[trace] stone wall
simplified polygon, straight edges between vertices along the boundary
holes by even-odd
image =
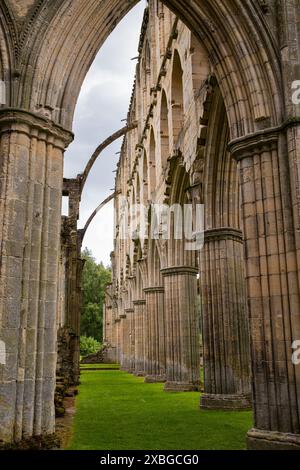
[[[206,406],[224,403],[230,391],[234,403],[240,405],[248,394],[248,343],[243,292],[247,291],[253,390],[254,427],[248,434],[249,448],[297,448],[300,441],[300,371],[291,359],[291,344],[300,339],[299,226],[299,102],[292,99],[292,83],[299,79],[299,1],[223,0],[191,0],[188,6],[180,0],[164,0],[182,21],[176,24],[174,16],[162,4],[150,0],[149,20],[145,17],[136,86],[128,119],[138,119],[138,127],[124,143],[116,186],[131,204],[137,200],[184,204],[198,201],[205,203],[205,260],[197,264],[197,256],[187,256],[178,240],[158,241],[154,244],[116,238],[112,343],[129,368],[167,382],[169,388],[197,386],[193,371],[198,368],[198,352],[186,345],[196,344],[197,330],[188,336],[195,318],[194,293],[201,292],[202,304]],[[92,61],[108,35],[136,2],[125,0],[60,0],[5,0],[0,3],[0,78],[5,84],[5,98],[0,110],[0,225],[1,229],[0,300],[0,340],[5,346],[5,360],[0,365],[0,441],[11,443],[54,433],[54,400],[57,348],[57,319],[62,316],[58,305],[63,154],[73,137],[71,131],[74,112],[81,86]],[[66,298],[78,305],[76,250],[74,240],[71,259],[75,262],[66,269],[70,291]],[[78,314],[69,320],[76,335]],[[177,355],[176,364],[169,355],[172,349]],[[183,334],[177,338],[178,324],[182,325]],[[195,268],[202,274],[199,283]],[[194,39],[183,23],[194,32]],[[148,288],[157,290],[149,296]],[[172,328],[165,328],[164,318]]]

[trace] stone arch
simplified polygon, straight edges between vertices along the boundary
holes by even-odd
[[[208,55],[222,95],[229,125],[230,151],[240,163],[247,276],[249,304],[253,317],[252,333],[254,339],[252,346],[255,398],[255,425],[260,431],[250,431],[250,442],[263,441],[262,445],[296,446],[300,439],[289,434],[299,434],[299,376],[289,359],[291,338],[299,333],[299,316],[291,311],[299,312],[298,245],[299,214],[297,169],[297,114],[284,92],[290,85],[291,69],[287,63],[291,61],[295,70],[298,65],[294,46],[287,27],[297,36],[296,2],[281,2],[277,7],[283,18],[282,33],[287,42],[283,55],[278,39],[269,27],[262,2],[253,0],[222,2],[218,0],[191,0],[189,8],[180,0],[165,0],[166,4],[186,23],[201,41]],[[39,246],[47,283],[56,291],[53,267],[59,247],[59,200],[62,188],[62,155],[72,136],[61,129],[71,129],[74,110],[82,82],[93,59],[108,35],[119,21],[136,2],[124,0],[99,2],[95,0],[45,0],[35,3],[20,26],[20,34],[16,36],[18,61],[6,61],[15,80],[10,81],[10,106],[18,109],[1,110],[3,160],[9,171],[4,178],[6,183],[20,171],[19,161],[25,162],[30,152],[30,161],[35,160],[38,172],[42,172],[43,159],[49,166],[40,187],[50,198],[39,202],[41,208],[39,220],[34,213],[28,188],[35,179],[27,172],[23,179],[25,192],[20,184],[14,188],[26,208],[21,218],[12,205],[15,197],[10,187],[1,200],[5,201],[5,228],[2,246],[8,248],[10,232],[21,237],[19,249],[16,256],[22,260],[18,269],[18,289],[27,284],[27,266],[31,265],[31,258],[24,255],[23,247]],[[53,402],[55,365],[52,360],[41,380],[51,383],[44,393],[32,394],[27,387],[20,409],[27,413],[24,419],[16,419],[14,406],[11,402],[16,383],[21,397],[23,384],[15,375],[5,387],[10,401],[1,408],[1,419],[9,424],[0,434],[3,441],[21,440],[22,436],[53,432]],[[39,365],[42,370],[44,358],[54,353],[54,326],[45,348],[53,349],[38,350]],[[7,275],[9,256],[3,251],[2,269],[3,291],[12,288]],[[41,245],[41,227],[47,226],[51,250]],[[38,224],[36,239],[31,243],[26,237],[33,220]],[[15,39],[11,39],[1,51],[2,56],[12,57]],[[47,306],[49,323],[56,323],[54,302]],[[35,319],[43,321],[44,315],[38,309]],[[22,145],[16,145],[16,136],[22,135]],[[8,37],[15,35],[9,25]],[[5,0],[1,5],[1,11],[9,3]],[[12,411],[8,418],[4,415],[10,407]],[[25,378],[32,372],[26,367]],[[173,276],[174,272],[168,271],[165,276]],[[1,291],[3,306],[6,297]],[[291,9],[288,20],[286,7]],[[49,200],[55,204],[50,210]],[[285,122],[286,117],[291,117],[292,121]],[[33,411],[36,407],[37,412],[33,419]],[[272,348],[265,348],[266,341]],[[14,353],[18,356],[17,346]]]
[[[158,245],[158,241],[150,238],[147,252],[148,266],[148,284],[152,287],[161,287],[163,284],[162,276],[161,275],[161,270],[163,266],[163,262],[162,262],[160,250]]]
[[[138,172],[136,174],[136,193],[135,204],[140,204],[142,201],[142,195],[141,191],[140,176]]]
[[[169,124],[169,114],[168,103],[166,93],[163,89],[161,96],[161,101],[160,124],[160,134],[161,156],[161,164],[162,168],[166,168],[167,161],[170,155],[170,147]]]
[[[211,69],[211,65],[208,59],[207,53],[195,35],[191,33],[190,49],[192,64],[192,74],[193,86],[195,97],[197,95],[205,82],[208,74]]]
[[[192,266],[196,268],[197,264],[197,259],[195,251],[191,250],[187,250],[187,244],[193,240],[186,238],[187,231],[185,229],[185,206],[191,205],[190,186],[190,175],[186,170],[182,155],[179,152],[170,158],[166,180],[166,193],[165,201],[170,211],[169,224],[169,238],[167,244],[167,263],[169,267],[176,266]]]
[[[241,231],[240,208],[240,192],[238,168],[238,164],[232,157],[228,149],[229,138],[229,128],[223,99],[220,93],[219,87],[215,87],[212,105],[209,116],[208,127],[204,148],[205,156],[203,179],[204,183],[203,194],[203,200],[206,209],[205,214],[205,229],[208,230],[214,228],[231,227]]]
[[[167,255],[167,265],[161,270],[164,281],[165,297],[165,311],[166,351],[166,380],[165,391],[195,391],[199,389],[200,379],[200,323],[197,310],[198,294],[198,283],[197,276],[198,272],[196,247],[192,250],[186,245],[192,241],[186,239],[185,225],[187,216],[186,207],[191,207],[191,201],[189,192],[190,186],[190,177],[184,166],[183,156],[179,152],[169,159],[169,171],[167,175],[167,181],[170,191],[166,193],[166,203],[170,212],[168,217],[169,227],[168,240],[164,243]]]
[[[184,117],[184,106],[183,83],[183,71],[180,56],[177,50],[175,50],[173,60],[171,97],[172,119],[172,125],[173,147],[174,149],[180,147],[180,139],[183,127]]]
[[[200,283],[202,307],[204,362],[204,382],[205,392],[201,400],[201,406],[206,409],[214,407],[222,409],[251,409],[250,358],[250,343],[248,313],[247,307],[243,235],[240,222],[240,209],[238,165],[228,150],[229,128],[223,99],[218,86],[214,86],[212,95],[208,95],[205,111],[206,131],[201,133],[202,138],[199,139],[198,158],[204,160],[200,164],[202,171],[198,173],[203,177],[203,191],[200,190],[201,178],[194,182],[194,195],[202,191],[201,198],[205,208],[204,226],[205,230],[204,245],[199,254]]]
[[[230,7],[215,0],[208,5],[204,0],[195,0],[188,10],[177,0],[170,0],[163,2],[176,12],[180,17],[202,41],[213,63],[229,117],[231,139],[261,129],[264,121],[276,126],[281,118],[281,105],[279,95],[281,84],[275,76],[279,76],[279,59],[276,53],[273,38],[265,24],[263,14],[258,11],[253,1],[249,0],[242,5],[236,1]],[[34,14],[38,17],[42,14],[47,20],[41,25],[37,20],[32,23],[30,33],[24,35],[19,100],[19,105],[50,114],[53,119],[67,128],[71,127],[73,113],[82,82],[94,57],[110,32],[136,2],[120,1],[112,0],[102,9],[95,0],[76,3],[66,0],[59,5],[49,0]],[[250,51],[256,51],[252,56],[252,66],[249,70],[248,55]],[[230,41],[224,42],[222,37],[229,37]],[[264,48],[258,49],[256,44],[263,44]],[[242,48],[235,47],[238,44],[244,44]],[[257,85],[256,90],[252,86],[253,82]],[[239,12],[238,18],[235,14],[237,8]],[[29,67],[34,73],[28,73]],[[25,86],[25,80],[30,83]]]
[[[18,57],[17,30],[16,23],[12,14],[5,2],[3,1],[0,6],[0,78],[1,82],[0,95],[1,100],[0,107],[12,106],[14,101],[15,86],[14,85],[16,78],[13,73]]]
[[[147,205],[149,197],[148,191],[149,187],[148,165],[148,163],[147,154],[144,148],[143,153],[143,157],[142,162],[143,160],[142,171],[143,191],[143,204],[146,205]]]

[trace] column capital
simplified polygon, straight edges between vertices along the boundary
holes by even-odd
[[[156,286],[158,287],[154,286],[152,287],[148,287],[144,289],[144,292],[147,293],[164,293],[165,290],[164,287]]]
[[[205,231],[205,242],[215,241],[222,240],[230,240],[239,241],[237,242],[243,243],[243,234],[241,230],[227,227],[221,227],[223,228],[210,229]]]
[[[70,131],[65,129],[51,120],[36,113],[22,109],[12,108],[4,108],[0,110],[0,134],[15,132],[19,132],[24,134],[31,138],[37,136],[40,140],[44,140],[63,150],[74,140],[74,134]]]
[[[126,314],[134,313],[134,309],[132,308],[128,308],[126,309],[125,310],[125,314]],[[125,316],[126,319],[126,315]]]
[[[281,126],[280,126],[253,133],[244,137],[233,140],[228,144],[228,148],[231,154],[236,161],[239,161],[245,158],[252,157],[255,153],[260,154],[263,150],[269,151],[274,148],[274,150],[277,146],[280,133],[285,129]]]
[[[178,266],[174,267],[171,267],[162,269],[161,272],[161,273],[164,277],[181,274],[183,275],[187,274],[191,274],[196,276],[199,273],[198,268],[189,266]]]
[[[270,128],[259,131],[231,141],[228,145],[228,149],[231,153],[234,158],[238,161],[242,160],[243,158],[252,157],[255,152],[261,153],[264,149],[269,150],[276,148],[280,134],[281,134],[291,128],[295,127],[300,126],[300,117],[290,117],[280,125],[275,127]]]
[[[135,300],[134,302],[133,300],[133,304],[134,306],[138,306],[145,305],[146,304],[146,300]]]

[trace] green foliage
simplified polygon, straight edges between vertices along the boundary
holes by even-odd
[[[81,336],[80,341],[80,352],[81,356],[85,357],[85,356],[96,353],[100,350],[101,346],[100,342],[91,337]]]
[[[102,263],[97,264],[90,251],[86,248],[82,253],[82,257],[85,261],[82,280],[83,296],[83,302],[81,316],[81,334],[85,336],[94,338],[99,341],[102,341],[103,333],[103,308],[105,297],[105,291],[106,287],[111,281],[111,268],[105,268]]]
[[[239,412],[204,410],[199,409],[200,394],[196,392],[188,393],[164,393],[162,384],[145,384],[143,378],[137,378],[121,371],[98,371],[82,371],[81,378],[80,392],[76,400],[76,406],[77,410],[74,419],[72,437],[70,445],[70,450],[229,450],[245,450],[245,435],[252,425],[252,412]]]

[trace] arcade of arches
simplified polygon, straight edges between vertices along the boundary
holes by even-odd
[[[129,110],[127,126],[97,149],[90,165],[113,138],[124,135],[115,189],[116,237],[113,258],[113,281],[106,292],[105,339],[115,360],[121,361],[122,368],[151,381],[165,382],[165,392],[199,390],[201,357],[203,357],[204,389],[199,406],[208,409],[254,409],[254,423],[246,438],[250,449],[300,449],[300,367],[292,361],[292,344],[300,338],[300,211],[299,188],[300,135],[299,106],[292,101],[292,82],[300,78],[300,0],[221,0],[150,1],[143,20],[135,85]],[[132,0],[2,0],[0,4],[0,79],[5,83],[6,97],[0,111],[1,192],[0,339],[5,348],[5,359],[0,366],[0,441],[7,444],[38,436],[52,435],[55,430],[54,398],[57,374],[67,377],[70,383],[79,382],[79,323],[82,231],[77,230],[80,200],[88,171],[71,180],[63,180],[63,154],[72,139],[72,120],[79,92],[93,58],[115,26],[137,2]],[[158,231],[158,237],[122,237],[120,208],[124,199],[130,207],[139,204],[176,207],[204,205],[204,241],[202,249],[190,251],[172,232],[168,240]],[[61,218],[61,196],[69,196],[69,216]]]

